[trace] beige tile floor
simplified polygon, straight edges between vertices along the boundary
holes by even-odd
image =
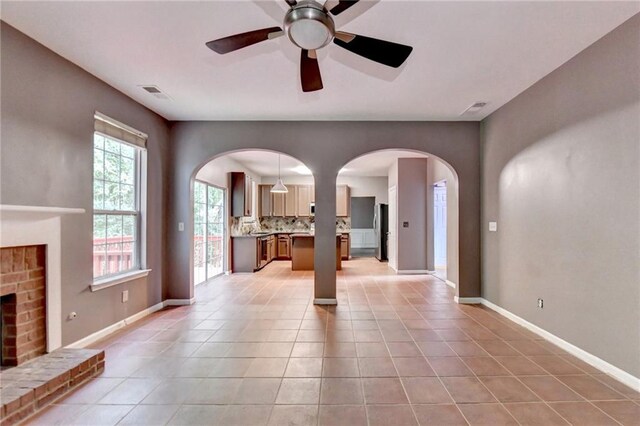
[[[483,307],[454,304],[452,288],[430,276],[395,276],[374,259],[362,258],[349,261],[338,277],[338,307],[325,308],[312,306],[312,273],[290,271],[290,262],[274,262],[258,274],[221,277],[196,288],[197,304],[157,312],[94,346],[106,349],[106,369],[103,375],[30,420],[28,424],[99,425],[351,425],[455,425],[476,424],[579,425],[640,424],[640,395],[506,319]]]

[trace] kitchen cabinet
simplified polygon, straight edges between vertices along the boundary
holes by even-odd
[[[297,186],[291,185],[287,187],[289,192],[284,194],[285,212],[285,216],[289,217],[293,217],[297,216]]]
[[[231,172],[230,175],[231,199],[231,216],[235,217],[252,216],[253,181],[250,176],[242,172]]]
[[[296,189],[297,189],[297,216],[302,217],[309,217],[311,214],[310,208],[312,185],[298,185]]]
[[[267,237],[267,263],[272,261],[277,255],[276,248],[275,239],[273,235]]]
[[[272,202],[272,211],[271,209],[272,216],[279,217],[285,217],[285,193],[272,193],[271,204]]]
[[[340,240],[341,244],[340,249],[342,260],[349,260],[350,256],[350,235],[348,234],[342,234]]]
[[[258,201],[258,215],[261,217],[269,216],[278,217],[311,217],[310,203],[315,203],[315,189],[314,185],[287,185],[289,193],[270,193],[272,185],[260,185]],[[345,217],[350,216],[350,188],[346,185],[338,185],[336,188],[336,217]]]
[[[279,234],[277,240],[277,257],[280,259],[291,259],[291,250],[290,239],[289,235],[285,234]]]
[[[259,217],[272,216],[272,196],[271,192],[272,185],[259,185],[259,207],[258,205],[259,214],[258,212]]]
[[[336,216],[341,217],[345,217],[350,216],[350,188],[346,185],[338,185],[336,188]]]

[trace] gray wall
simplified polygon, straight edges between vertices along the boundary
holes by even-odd
[[[428,244],[427,233],[427,204],[428,158],[398,158],[397,163],[397,255],[398,271],[427,271],[427,261],[428,257],[427,248]],[[403,227],[403,222],[408,222],[408,227]]]
[[[640,378],[640,14],[632,18],[514,99],[483,122],[482,224],[483,296],[519,316]],[[498,221],[498,232],[488,232],[488,221]],[[545,300],[544,310],[535,308],[538,297]],[[461,222],[464,209],[461,198]]]
[[[87,213],[62,220],[62,277],[63,344],[71,343],[161,301],[163,276],[164,218],[163,212],[168,128],[163,119],[101,81],[6,24],[1,22],[1,66],[2,84],[1,107],[0,203],[5,204],[85,208]],[[148,134],[148,266],[152,271],[148,277],[93,293],[88,290],[92,280],[92,228],[93,114],[97,110]],[[129,290],[129,302],[123,305],[120,298],[122,290]],[[79,317],[73,321],[65,320],[69,311],[76,311]]]
[[[167,258],[169,293],[170,298],[187,298],[192,297],[190,255],[191,201],[190,182],[197,169],[212,158],[226,152],[244,149],[269,149],[282,152],[298,159],[315,172],[316,207],[316,297],[335,297],[335,189],[337,172],[349,161],[363,154],[381,149],[404,148],[430,153],[448,162],[456,171],[459,178],[460,204],[460,294],[464,297],[479,296],[479,232],[479,123],[469,122],[179,122],[172,125],[170,151],[170,196],[167,210],[168,218],[167,235],[172,249]],[[188,224],[184,232],[178,232],[178,222]]]
[[[373,229],[374,215],[375,201],[376,197],[372,196],[362,197],[355,197],[351,196],[351,227],[358,229]]]

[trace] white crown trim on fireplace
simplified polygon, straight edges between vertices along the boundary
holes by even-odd
[[[62,342],[61,272],[61,216],[71,214],[85,214],[85,209],[75,208],[10,205],[0,205],[0,247],[9,247],[35,245],[46,245],[46,317],[47,353],[61,347]]]

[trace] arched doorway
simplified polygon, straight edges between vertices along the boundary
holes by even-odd
[[[211,280],[220,275],[236,272],[255,272],[261,270],[273,261],[291,261],[291,245],[290,234],[307,233],[313,228],[314,179],[311,170],[299,160],[286,154],[270,150],[239,150],[222,154],[201,165],[193,174],[191,181],[191,202],[193,207],[191,216],[192,240],[190,258],[192,287]]]
[[[316,228],[314,284],[317,298],[335,298],[336,281],[335,262],[336,180],[340,169],[351,160],[373,151],[388,149],[405,149],[430,153],[444,160],[457,171],[460,203],[459,239],[460,243],[458,296],[469,301],[480,296],[480,237],[479,134],[478,123],[466,122],[220,122],[178,122],[171,127],[172,143],[169,149],[167,175],[169,190],[166,238],[172,248],[166,252],[167,265],[163,274],[166,278],[165,297],[187,303],[193,298],[193,288],[190,284],[190,234],[180,231],[179,223],[188,224],[192,207],[189,202],[191,182],[197,170],[209,160],[223,154],[244,149],[262,149],[283,152],[302,160],[314,172],[316,200],[318,204],[315,219]]]
[[[373,150],[347,162],[339,172],[337,182],[351,185],[351,252],[358,261],[352,263],[352,267],[368,265],[374,270],[384,274],[390,273],[403,275],[428,274],[433,275],[455,288],[459,278],[459,212],[458,175],[452,166],[438,157],[423,151],[402,149]],[[381,268],[376,263],[386,263],[390,271]],[[441,194],[444,189],[448,196],[445,201]],[[374,259],[378,262],[367,262]]]

